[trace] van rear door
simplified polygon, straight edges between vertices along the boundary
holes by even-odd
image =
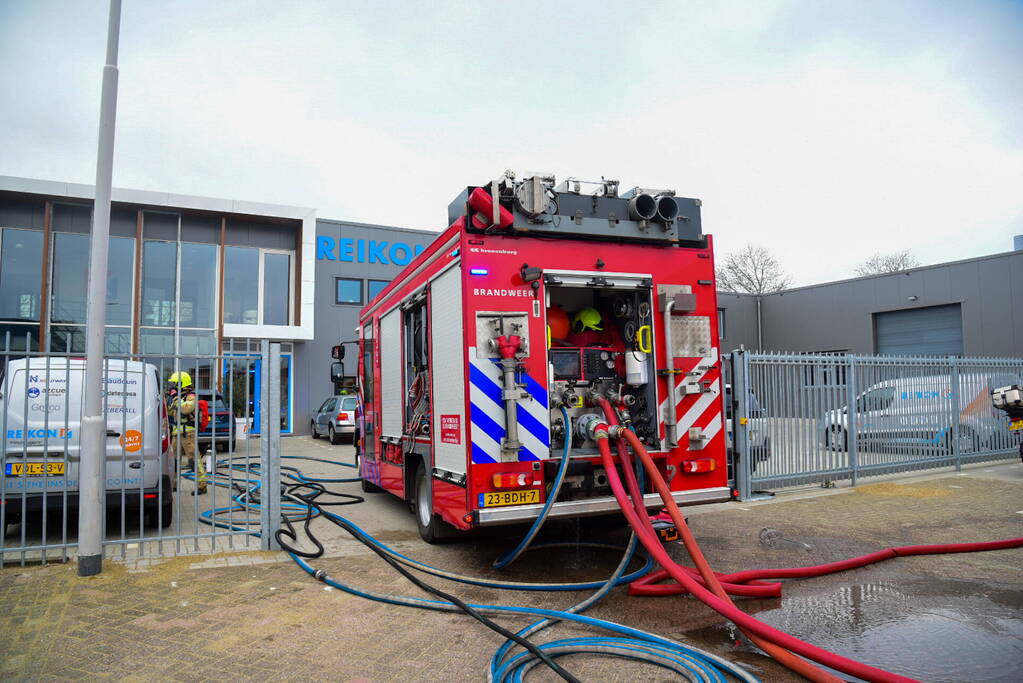
[[[157,487],[161,473],[162,435],[160,431],[159,414],[161,400],[159,383],[153,367],[136,361],[110,361],[104,379],[103,399],[106,422],[107,489],[127,488],[132,489]]]
[[[30,366],[23,360],[10,362],[4,385],[8,395],[6,415],[7,493],[77,490],[78,486],[85,363],[80,359],[32,359]],[[103,400],[106,417],[105,456],[106,489],[156,488],[161,472],[160,394],[155,372],[145,373],[143,362],[110,360],[104,376]]]

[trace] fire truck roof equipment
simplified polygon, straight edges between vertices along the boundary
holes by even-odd
[[[510,234],[569,237],[705,248],[707,243],[702,231],[700,199],[678,197],[673,190],[651,189],[636,187],[622,194],[618,192],[619,182],[615,180],[585,181],[570,179],[556,186],[553,175],[534,175],[518,180],[513,172],[507,171],[502,176],[485,186],[470,186],[460,193],[448,207],[448,223],[452,224],[468,215],[472,218],[466,224],[467,231],[489,234],[500,231]]]

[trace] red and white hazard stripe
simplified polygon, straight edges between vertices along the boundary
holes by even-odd
[[[674,383],[673,400],[673,408],[678,416],[677,422],[677,433],[680,447],[688,447],[689,429],[693,427],[700,427],[707,443],[721,430],[723,423],[719,400],[721,392],[721,379],[715,379],[708,387],[708,391],[698,394],[696,400],[689,405],[682,414],[678,415],[678,410],[687,396],[684,391],[685,383],[701,383],[708,372],[718,362],[718,348],[712,348],[708,356],[698,359],[686,374],[676,375],[679,379]],[[668,404],[666,397],[660,404],[660,415],[665,416]]]

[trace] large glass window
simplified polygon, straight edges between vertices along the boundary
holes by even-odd
[[[171,327],[176,323],[176,305],[177,244],[170,242],[146,241],[143,246],[142,283],[142,325],[150,326]]]
[[[290,293],[290,255],[282,253],[264,252],[264,263],[263,290],[264,297],[263,312],[263,325],[289,325]]]
[[[131,329],[122,327],[107,327],[105,330],[105,352],[115,354],[131,354]]]
[[[87,316],[87,289],[89,262],[89,234],[57,233],[54,237],[51,305],[50,320],[55,323],[85,323]],[[57,348],[64,350],[63,344]]]
[[[12,229],[2,229],[0,240],[0,320],[12,321],[39,322],[40,313],[43,233],[35,231]]]
[[[216,326],[217,284],[217,246],[208,244],[181,243],[181,278],[179,315],[178,326],[190,328],[212,328]]]
[[[227,246],[225,252],[224,317],[224,323],[258,324],[259,320],[258,300],[259,296],[259,282],[260,250],[256,248]]]
[[[133,287],[135,263],[135,238],[111,238],[108,253],[107,292],[107,313],[106,322],[110,325],[131,325],[133,314]]]
[[[83,324],[87,322],[87,297],[90,237],[86,234],[56,233],[54,237],[50,320],[54,323],[74,323]],[[106,322],[112,325],[130,325],[132,321],[132,283],[134,271],[134,238],[110,238],[108,254]]]
[[[192,330],[181,330],[179,333],[179,353],[185,355],[215,355],[217,350],[216,345],[216,336],[214,331]]]
[[[39,324],[6,324],[0,323],[0,350],[22,351],[26,350],[26,339],[28,342],[29,350],[38,350],[39,346],[38,342]]]
[[[238,324],[289,325],[291,321],[292,280],[291,269],[292,253],[251,247],[227,246],[225,252],[224,322]]]
[[[50,350],[59,353],[84,353],[86,342],[86,325],[51,325],[48,331]],[[105,353],[116,354],[131,354],[131,329],[127,327],[105,327],[104,346]]]
[[[174,334],[173,330],[150,329],[142,329],[140,332],[140,352],[144,355],[150,356],[169,355],[174,355]]]

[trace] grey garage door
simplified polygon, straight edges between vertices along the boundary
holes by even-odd
[[[963,355],[962,317],[960,304],[947,305],[887,312],[875,314],[875,335],[878,355],[921,355],[932,356]]]

